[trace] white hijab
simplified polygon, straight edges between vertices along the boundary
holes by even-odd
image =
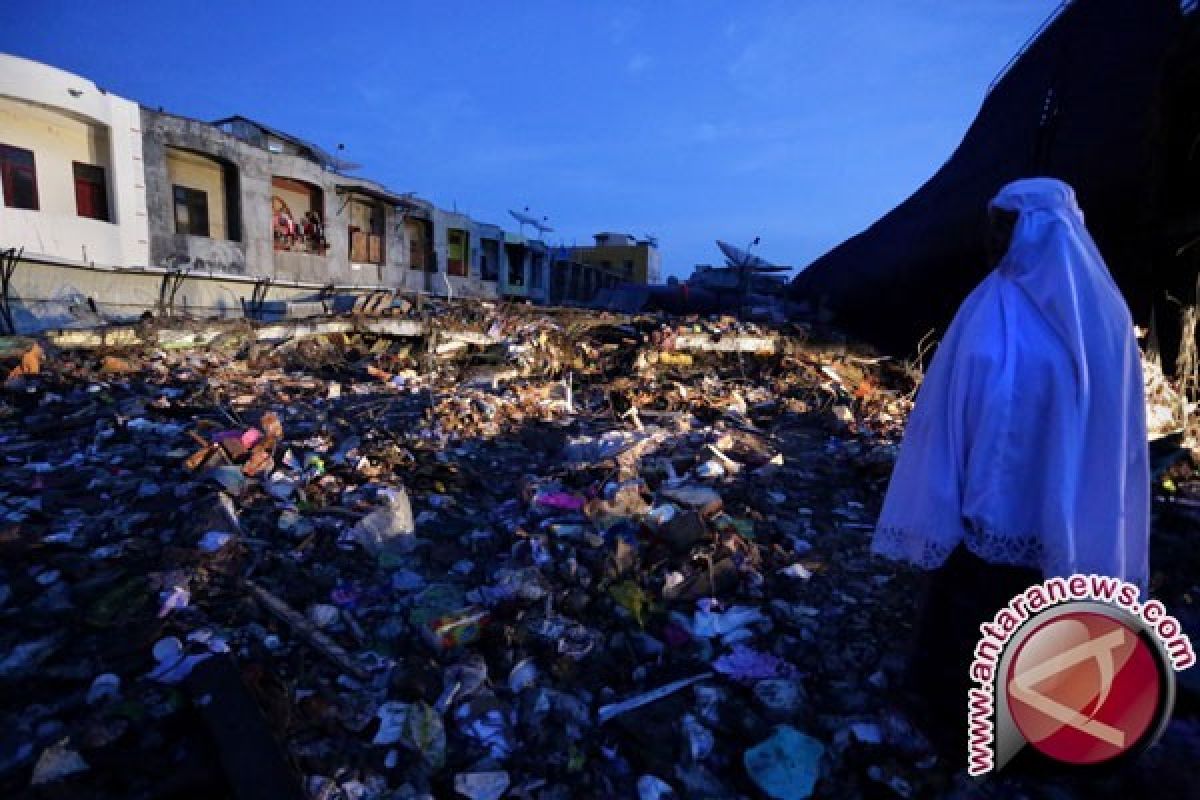
[[[990,206],[1018,214],[1009,250],[997,267],[964,301],[937,351],[917,398],[874,537],[873,552],[929,568],[940,566],[960,542],[988,562],[1036,567],[1047,577],[1093,572],[1123,578],[1144,587],[1148,576],[1149,476],[1141,361],[1128,309],[1086,228],[1072,188],[1057,179],[1039,178],[1011,182],[993,200]]]

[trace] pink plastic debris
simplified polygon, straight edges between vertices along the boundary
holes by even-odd
[[[585,506],[585,499],[580,496],[565,492],[548,492],[536,495],[535,504],[539,506],[562,511],[579,511]]]

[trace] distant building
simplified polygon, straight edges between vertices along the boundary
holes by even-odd
[[[651,238],[638,239],[632,235],[623,233],[603,232],[594,235],[595,245],[575,248],[574,258],[585,266],[596,268],[602,276],[615,276],[621,282],[643,285],[660,283],[661,277],[661,256],[656,241]]]
[[[686,281],[689,286],[721,292],[736,292],[743,291],[748,294],[781,295],[786,289],[788,278],[787,274],[763,274],[751,271],[744,275],[738,267],[729,266],[695,265],[692,275]]]
[[[209,123],[142,108],[151,261],[154,265],[286,281],[353,286],[399,286],[413,253],[405,215],[428,213],[414,198],[392,192],[378,183],[337,172],[350,166],[312,144],[245,117],[231,117]]]
[[[207,122],[141,106],[103,90],[87,79],[26,59],[0,53],[0,250],[24,251],[11,291],[20,329],[134,318],[146,309],[184,309],[195,314],[225,316],[261,312],[268,300],[283,313],[320,311],[330,291],[357,294],[383,289],[457,297],[500,297],[552,304],[587,304],[601,290],[625,283],[658,282],[661,261],[655,241],[616,233],[597,233],[594,247],[554,247],[349,173],[358,168],[320,146],[240,114]]]

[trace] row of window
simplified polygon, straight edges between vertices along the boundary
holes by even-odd
[[[9,208],[38,211],[40,207],[36,165],[34,153],[26,149],[0,143],[0,184],[2,188],[4,205]],[[72,162],[77,216],[106,221],[110,221],[106,175],[102,167],[80,162]]]
[[[9,208],[40,210],[34,152],[0,143],[0,173],[4,205]],[[103,167],[73,161],[74,183],[77,215],[110,222],[106,176]],[[208,197],[206,191],[173,184],[174,221],[176,233],[204,237],[210,237]],[[382,235],[368,234],[352,226],[350,239],[351,259],[371,263],[383,263]],[[447,270],[450,275],[467,276],[468,231],[449,228]],[[496,280],[499,257],[498,242],[482,240],[481,271],[484,280]],[[509,282],[515,285],[524,285],[523,258],[518,256],[510,262]],[[412,266],[415,270],[426,267],[424,255],[414,237]],[[536,258],[530,277],[533,289],[541,286],[540,264]],[[632,277],[632,261],[626,261],[624,266],[627,277]]]

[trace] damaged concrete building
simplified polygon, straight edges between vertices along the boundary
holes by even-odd
[[[151,264],[283,282],[373,287],[398,285],[411,253],[404,216],[421,208],[411,198],[399,195],[372,181],[346,175],[338,170],[345,166],[319,148],[244,117],[234,117],[211,124],[141,108]]]
[[[586,303],[606,281],[564,250],[350,173],[358,168],[315,144],[243,115],[208,122],[142,106],[110,93],[79,76],[23,58],[0,54],[0,153],[5,175],[0,217],[0,249],[16,268],[8,291],[13,300],[15,327],[23,331],[134,318],[146,311],[184,311],[203,316],[300,315],[328,310],[331,298],[396,292],[458,298],[499,298],[538,303]]]

